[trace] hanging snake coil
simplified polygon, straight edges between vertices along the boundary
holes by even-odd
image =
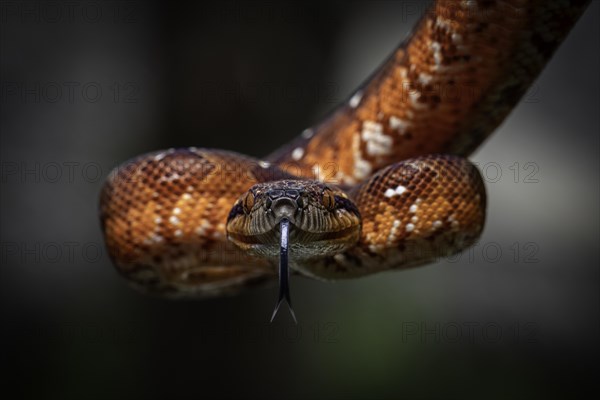
[[[140,289],[168,296],[211,296],[235,292],[252,285],[277,278],[277,263],[285,235],[291,271],[322,280],[335,280],[422,265],[464,250],[479,238],[485,223],[486,197],[483,181],[478,171],[466,158],[506,117],[533,82],[586,7],[587,1],[500,0],[462,1],[439,0],[430,7],[411,34],[352,96],[323,120],[280,149],[261,160],[227,151],[197,148],[171,149],[142,155],[119,166],[109,176],[101,192],[100,211],[106,245],[118,271]]]

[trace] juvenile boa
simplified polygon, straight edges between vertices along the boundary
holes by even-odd
[[[400,45],[366,83],[324,120],[303,132],[296,140],[261,160],[226,151],[196,148],[173,149],[142,155],[116,168],[108,178],[101,193],[101,219],[108,250],[119,272],[141,289],[167,295],[211,296],[235,291],[262,281],[276,279],[284,229],[291,270],[312,278],[334,280],[421,265],[464,250],[480,236],[485,222],[486,194],[479,171],[465,159],[505,118],[533,82],[585,8],[588,1],[509,0],[505,1],[460,1],[440,0],[433,4],[407,40]]]

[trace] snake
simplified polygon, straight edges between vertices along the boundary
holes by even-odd
[[[411,32],[356,91],[319,122],[301,132],[295,139],[260,159],[226,150],[192,147],[162,150],[141,155],[121,164],[108,175],[100,194],[100,218],[107,250],[119,273],[139,290],[168,297],[200,298],[238,293],[244,289],[279,280],[279,297],[274,315],[283,300],[289,302],[289,273],[330,282],[424,265],[465,250],[480,238],[485,224],[487,198],[483,178],[468,156],[502,123],[530,87],[590,2],[573,0],[438,0],[429,6]]]

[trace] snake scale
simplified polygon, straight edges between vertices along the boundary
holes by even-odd
[[[101,194],[100,211],[106,246],[119,272],[141,290],[173,297],[200,297],[232,293],[261,282],[275,280],[284,226],[291,271],[313,278],[334,280],[417,266],[462,251],[478,239],[485,223],[486,199],[483,181],[477,169],[465,158],[503,121],[534,81],[587,5],[587,1],[510,0],[502,1],[478,0],[464,1],[438,0],[429,7],[410,35],[351,97],[315,126],[305,130],[292,142],[262,159],[220,150],[196,148],[171,149],[142,155],[117,167],[108,177]]]

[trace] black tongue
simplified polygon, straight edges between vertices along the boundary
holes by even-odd
[[[297,323],[296,317],[291,305],[289,286],[288,248],[289,228],[289,221],[287,218],[283,218],[280,223],[281,238],[280,245],[279,277],[279,295],[278,300],[271,318],[271,322],[273,321],[284,299],[287,302],[290,313],[295,323]]]

